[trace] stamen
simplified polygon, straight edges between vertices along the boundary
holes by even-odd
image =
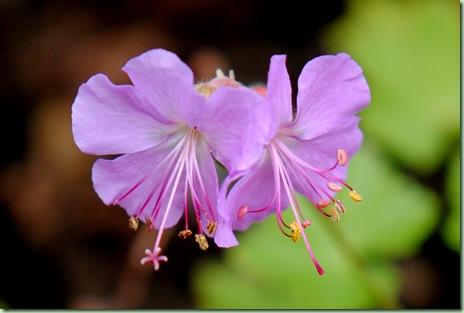
[[[149,227],[149,232],[151,232],[154,226],[152,222],[148,216],[146,216],[146,222]]]
[[[235,74],[233,70],[229,70],[229,78],[233,80],[235,80]]]
[[[137,217],[133,216],[132,215],[129,219],[129,228],[134,231],[137,231],[139,223],[139,221]]]
[[[204,234],[195,234],[195,240],[199,245],[199,247],[203,250],[207,250],[209,246],[206,238]]]
[[[275,193],[278,203],[280,203],[280,183],[281,181],[290,202],[290,206],[293,212],[293,214],[297,222],[291,222],[296,224],[297,228],[293,224],[292,233],[292,239],[297,239],[301,233],[307,249],[310,255],[312,262],[321,276],[324,272],[315,257],[304,231],[302,232],[300,227],[301,223],[299,217],[300,213],[295,191],[288,173],[285,167],[285,159],[292,158],[292,161],[301,162],[300,165],[307,164],[297,158],[293,158],[293,154],[287,149],[285,145],[278,140],[272,140],[270,147],[270,154],[272,161],[274,171]],[[276,209],[276,213],[281,219],[280,207],[279,204]],[[304,224],[307,226],[311,224],[305,220]],[[318,207],[318,209],[326,215],[328,214]],[[293,170],[291,166],[289,170]],[[279,228],[281,227],[278,222]],[[313,201],[311,202],[315,203],[317,202]],[[278,148],[282,147],[282,149]]]
[[[337,151],[337,155],[338,165],[343,166],[345,166],[348,160],[347,154],[345,150],[346,149],[338,149]]]
[[[344,207],[340,200],[336,200],[335,202],[335,206],[338,211],[338,212],[342,213],[346,212],[345,211]]]
[[[309,226],[311,226],[311,221],[309,220],[304,220],[302,223],[302,227],[305,228]]]
[[[342,187],[331,181],[330,180],[327,184],[327,187],[331,190],[335,192],[338,192],[342,190]]]
[[[324,208],[328,206],[329,204],[330,206],[331,201],[326,199],[322,199],[324,200],[321,200],[317,203],[320,208]]]
[[[217,228],[217,222],[209,221],[207,226],[207,230],[209,234],[212,234]]]
[[[225,76],[224,72],[220,69],[217,69],[216,72],[216,77],[225,77]]]
[[[332,208],[331,206],[330,210],[331,214],[331,217],[334,221],[338,222],[340,219],[340,217],[338,213],[333,206]]]
[[[237,217],[240,220],[242,220],[243,216],[248,212],[248,206],[246,205],[244,205],[240,207],[238,212]]]
[[[349,195],[351,199],[355,201],[355,202],[359,202],[362,201],[363,197],[361,195],[357,194],[358,193],[354,190],[352,190]]]
[[[291,235],[293,242],[297,243],[296,242],[300,239],[299,238],[301,232],[301,229],[299,225],[294,221],[292,221],[290,225],[290,226],[292,233],[292,237]]]
[[[192,236],[192,231],[188,229],[186,229],[181,231],[180,231],[178,235],[179,237],[183,237],[184,239],[190,236],[191,234]]]

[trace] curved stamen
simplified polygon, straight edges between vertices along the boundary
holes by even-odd
[[[213,209],[205,188],[201,175],[196,154],[195,148],[198,144],[198,132],[195,130],[191,130],[189,134],[190,138],[189,143],[186,149],[188,150],[188,160],[186,168],[186,180],[188,181],[190,193],[192,200],[200,234],[202,234],[201,219],[201,212],[208,221],[207,230],[210,235],[213,231],[214,233],[217,224]],[[202,195],[207,208],[204,207],[195,187],[194,189],[195,184],[199,186],[200,191]]]
[[[300,230],[303,228],[303,227],[298,214],[295,203],[297,202],[297,199],[294,199],[292,195],[294,194],[292,185],[289,177],[285,173],[284,169],[284,165],[280,159],[276,159],[276,167],[279,171],[279,174],[282,179],[283,184],[288,197],[290,200],[290,206],[292,210],[298,226]],[[324,272],[322,268],[319,264],[311,248],[304,231],[300,231],[304,240],[306,247],[310,255],[310,257],[317,270],[321,276]],[[305,223],[306,225],[306,220]]]
[[[308,175],[306,173],[298,164],[294,164],[288,167],[292,173],[294,178],[298,180],[300,186],[305,189],[306,195],[320,213],[328,217],[331,215],[322,210],[323,207],[318,205],[319,202],[314,199],[311,194],[309,188],[318,196],[323,199],[322,195],[320,193],[321,190],[327,198],[332,202],[335,201],[331,195],[327,192],[312,178]],[[291,164],[286,155],[281,152],[284,159]],[[301,213],[302,219],[304,218]]]
[[[204,185],[198,164],[196,155],[197,154],[193,153],[192,158],[193,158],[194,172],[196,175],[197,180],[204,198],[206,204],[210,215],[212,220],[216,222],[216,219],[211,203],[207,194],[206,191],[205,185]],[[207,216],[207,214],[205,211],[205,215]]]
[[[280,203],[280,186],[279,177],[277,173],[274,165],[273,164],[274,182],[274,189],[275,191],[273,197],[267,205],[262,208],[253,210],[249,210],[248,206],[247,209],[245,213],[239,211],[239,213],[241,217],[238,219],[242,219],[246,212],[247,213],[259,213],[267,210],[271,208],[274,203]],[[266,151],[271,152],[269,147]],[[279,200],[277,201],[278,196]]]
[[[274,180],[276,188],[275,189],[275,193],[278,199],[276,207],[276,214],[279,227],[282,233],[289,237],[292,235],[287,234],[285,230],[282,228],[282,224],[285,228],[290,229],[290,226],[286,224],[282,216],[281,198],[281,190],[280,186],[281,182],[285,185],[286,183],[285,178],[281,170],[283,165],[276,149],[272,141],[269,146],[270,154],[273,166]],[[293,198],[289,197],[289,201],[292,202]]]
[[[160,210],[164,201],[166,194],[166,192],[169,188],[175,176],[171,174],[167,182],[165,179],[159,193],[156,201],[150,216],[152,216],[152,220],[155,221],[157,218]],[[174,173],[182,174],[183,169],[185,165],[185,154],[186,154],[185,150],[181,150],[180,156],[177,160],[177,162],[174,167],[174,168],[169,172]],[[172,189],[172,194],[173,192],[174,194],[177,189],[177,184],[176,187]]]
[[[162,166],[163,166],[166,161],[169,161],[169,165],[167,166],[171,167],[173,163],[177,158],[178,154],[182,151],[182,147],[187,139],[183,137],[162,161],[154,167],[145,175],[133,186],[125,193],[114,202],[113,205],[117,205],[118,204],[122,201],[142,184],[150,177]],[[139,212],[138,216],[142,213],[140,212]]]
[[[295,155],[282,141],[277,138],[276,138],[272,141],[275,142],[281,151],[293,162],[295,162],[308,169],[314,172],[319,173],[324,173],[329,172],[336,168],[339,164],[338,158],[334,165],[326,169],[322,169],[316,168],[307,163]]]
[[[188,217],[188,180],[185,180],[184,191],[185,189],[184,196],[184,212],[185,226],[185,230],[188,230],[189,228],[188,222],[189,218]]]
[[[168,202],[166,206],[166,210],[162,219],[152,253],[147,255],[149,256],[141,260],[142,264],[149,262],[153,262],[156,271],[159,267],[159,261],[167,261],[167,257],[163,256],[158,256],[161,249],[159,245],[163,234],[166,222],[171,210],[173,201],[185,166],[186,161],[184,155],[184,150],[180,158],[176,165],[176,172],[175,179],[173,183],[170,196]],[[175,175],[171,175],[168,184],[169,186],[172,181],[172,177]],[[157,209],[157,214],[159,211]]]

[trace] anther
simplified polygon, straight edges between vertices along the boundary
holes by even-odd
[[[199,245],[199,247],[203,250],[209,249],[208,248],[209,246],[206,238],[204,234],[195,234],[195,240]]]
[[[229,78],[233,80],[235,80],[235,74],[233,70],[229,70]]]
[[[327,184],[327,187],[331,190],[335,192],[338,192],[342,190],[342,187],[333,182],[329,181]]]
[[[355,201],[355,202],[359,202],[362,201],[363,197],[361,195],[357,194],[358,193],[354,190],[352,190],[349,195],[351,199]]]
[[[309,226],[311,226],[311,221],[309,220],[304,220],[302,224],[302,227],[305,228]]]
[[[129,228],[134,231],[137,231],[139,223],[139,221],[137,217],[133,216],[132,215],[129,219]]]
[[[217,222],[209,221],[207,226],[207,230],[209,234],[212,234],[217,228]]]
[[[183,237],[184,239],[190,236],[191,234],[192,236],[192,231],[188,229],[186,229],[181,231],[180,231],[178,235],[179,237]]]
[[[149,232],[150,232],[152,231],[153,227],[154,226],[152,222],[148,216],[146,216],[146,222],[149,227]]]
[[[340,217],[338,213],[335,209],[336,208],[332,207],[330,209],[331,213],[331,217],[334,221],[338,222],[340,219]]]
[[[248,211],[248,206],[246,205],[244,205],[240,207],[237,215],[238,220],[241,220],[243,217]]]
[[[218,68],[216,71],[216,77],[226,77],[224,73],[221,69]]]
[[[201,94],[205,96],[207,98],[218,88],[207,83],[199,83],[194,86],[196,91]]]
[[[297,242],[299,240],[300,232],[301,234],[301,229],[299,225],[294,221],[292,221],[290,225],[290,226],[292,233],[292,238],[293,242]]]
[[[335,206],[338,211],[338,212],[343,213],[345,212],[345,209],[343,205],[340,200],[335,200]]]
[[[330,200],[324,199],[322,200],[321,200],[317,203],[320,208],[324,208],[328,206],[331,202]]]
[[[337,155],[338,165],[343,166],[345,166],[348,160],[347,154],[345,150],[346,149],[338,149],[337,151]]]

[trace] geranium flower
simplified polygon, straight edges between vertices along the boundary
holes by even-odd
[[[157,48],[128,61],[123,70],[128,73],[133,85],[114,86],[104,74],[97,74],[80,87],[72,109],[72,129],[76,144],[83,152],[100,156],[117,155],[114,159],[98,159],[92,168],[92,179],[96,192],[106,205],[117,204],[124,208],[130,217],[129,226],[136,231],[140,220],[148,224],[150,230],[154,227],[159,229],[153,249],[145,251],[147,255],[141,262],[153,264],[156,271],[160,261],[167,261],[167,257],[160,254],[160,243],[164,229],[174,226],[184,214],[185,228],[178,236],[186,237],[192,234],[188,221],[188,207],[193,208],[198,228],[195,238],[201,249],[208,249],[207,236],[213,237],[218,223],[217,203],[218,179],[213,155],[224,166],[232,177],[242,176],[258,158],[269,139],[269,113],[265,99],[230,78],[222,75],[208,83],[194,84],[192,70],[173,53]]]
[[[234,184],[229,192],[226,186],[234,180],[226,180],[219,202],[219,212],[224,216],[215,240],[220,247],[229,247],[239,244],[232,234],[232,230],[245,230],[254,222],[263,220],[272,213],[276,213],[277,223],[282,233],[296,241],[302,236],[312,260],[320,275],[324,272],[314,256],[304,230],[312,223],[300,209],[297,198],[297,192],[308,198],[321,213],[338,221],[345,209],[342,203],[334,198],[335,193],[347,187],[353,200],[361,201],[362,197],[345,182],[348,159],[357,152],[362,142],[363,136],[358,126],[360,119],[356,114],[370,103],[370,92],[360,67],[346,54],[339,54],[335,56],[321,56],[307,63],[299,77],[296,114],[293,114],[292,106],[291,85],[285,64],[286,56],[282,55],[273,56],[271,60],[265,97],[273,115],[271,126],[273,137],[263,151],[260,160],[253,169]],[[290,222],[283,220],[282,211],[288,207],[292,209],[295,221]]]

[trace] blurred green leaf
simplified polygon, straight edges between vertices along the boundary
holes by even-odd
[[[434,194],[423,188],[414,181],[398,172],[372,145],[366,144],[362,150],[351,162],[349,181],[364,198],[363,202],[355,203],[347,199],[346,194],[341,197],[347,212],[341,216],[341,221],[336,223],[318,213],[307,200],[300,198],[302,210],[314,222],[306,231],[314,252],[326,272],[323,276],[318,276],[302,241],[295,244],[279,232],[274,214],[264,222],[253,225],[249,230],[238,234],[240,246],[225,250],[223,262],[211,261],[200,263],[192,279],[199,308],[266,308],[270,309],[285,308],[328,308],[332,309],[349,308],[369,308],[394,307],[400,283],[399,274],[394,266],[394,260],[413,255],[426,237],[436,225],[438,202]],[[293,220],[286,210],[287,220]]]
[[[461,158],[460,150],[457,150],[452,156],[448,165],[446,183],[446,187],[448,202],[450,207],[450,211],[447,216],[442,233],[444,239],[447,245],[455,251],[459,253],[460,251],[461,225],[460,211],[461,205],[461,171],[460,156]]]
[[[348,207],[341,224],[345,231],[350,233],[354,245],[363,250],[370,256],[375,257],[379,256],[397,259],[412,256],[417,252],[424,240],[434,229],[438,223],[440,204],[437,195],[418,184],[414,179],[397,170],[392,162],[375,148],[373,143],[366,141],[360,153],[354,157],[350,165],[348,183],[364,196],[363,202],[353,204],[346,193],[341,193],[338,197]]]
[[[460,29],[459,24],[460,16],[459,5],[456,1],[410,0],[401,1],[391,0],[365,1],[348,1],[346,14],[335,22],[324,34],[323,38],[329,51],[337,52],[344,51],[352,55],[363,69],[371,89],[372,99],[371,106],[362,113],[366,136],[374,138],[385,148],[407,166],[423,173],[430,173],[439,167],[459,137],[460,123]]]

